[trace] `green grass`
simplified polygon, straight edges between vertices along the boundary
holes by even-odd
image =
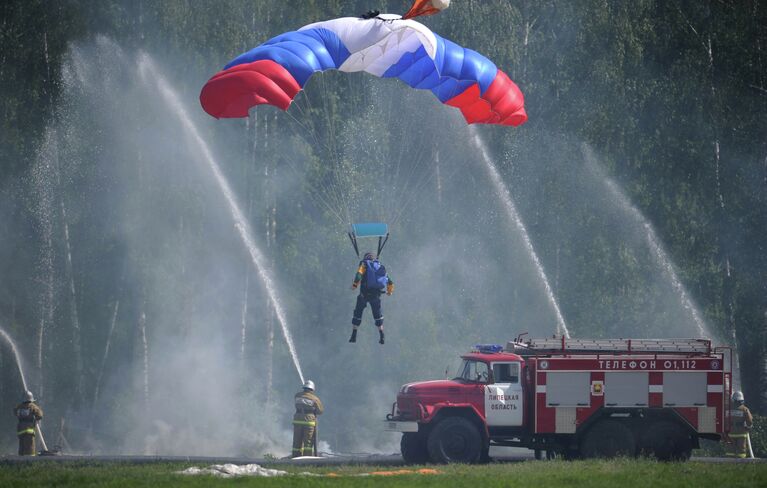
[[[426,466],[440,471],[439,475],[358,476],[363,473],[401,469],[396,467],[368,466],[322,467],[282,466],[266,466],[289,471],[291,475],[278,478],[246,478],[224,479],[209,477],[186,477],[174,473],[190,464],[160,464],[142,465],[120,464],[80,464],[38,463],[0,466],[0,487],[161,487],[174,486],[193,487],[224,486],[307,487],[422,486],[427,487],[468,486],[487,488],[497,487],[556,488],[574,487],[647,488],[665,487],[674,488],[723,487],[727,488],[750,487],[767,487],[767,464],[671,463],[658,463],[646,460],[616,460],[612,461],[544,462],[529,462],[472,466],[457,465],[445,466]],[[335,472],[340,477],[306,476],[300,472],[309,472],[320,476]]]

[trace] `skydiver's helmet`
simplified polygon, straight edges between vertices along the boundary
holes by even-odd
[[[24,397],[24,401],[27,402],[34,402],[35,400],[33,393],[30,391],[25,391]]]
[[[373,253],[371,252],[366,252],[364,255],[363,260],[371,260],[371,261],[375,259]]]
[[[315,385],[313,381],[311,380],[306,380],[303,385],[303,389],[309,391],[314,391],[315,389]]]
[[[737,406],[743,405],[744,403],[744,396],[742,392],[743,391],[735,391],[732,396],[732,400],[736,405]]]

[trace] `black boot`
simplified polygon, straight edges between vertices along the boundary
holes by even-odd
[[[357,329],[353,329],[351,336],[348,342],[352,343],[356,343]]]
[[[380,335],[379,342],[380,344],[384,344],[385,343],[384,334],[383,330],[379,330],[379,337]]]

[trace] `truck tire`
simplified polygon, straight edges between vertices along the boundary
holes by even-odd
[[[428,453],[432,461],[438,463],[474,463],[478,461],[482,451],[482,438],[479,431],[471,421],[461,417],[447,417],[436,425],[431,431],[428,437],[427,444]]]
[[[557,452],[552,450],[546,450],[545,453],[546,456],[546,460],[555,460],[559,457]]]
[[[578,460],[582,458],[581,452],[576,449],[564,449],[557,453],[560,458],[567,461],[571,461]]]
[[[481,450],[479,461],[480,463],[485,464],[489,463],[493,460],[492,459],[489,454],[489,446],[487,446]]]
[[[586,458],[611,458],[621,456],[636,456],[637,446],[635,437],[629,427],[622,423],[614,420],[602,420],[588,430],[580,445],[581,454]]]
[[[425,437],[419,433],[413,432],[405,432],[402,437],[400,446],[403,459],[408,464],[426,464],[429,460],[429,455],[427,450]]]
[[[690,458],[692,450],[692,444],[684,429],[676,423],[668,421],[660,421],[654,423],[649,427],[647,435],[651,448],[656,458],[660,461],[685,461]]]

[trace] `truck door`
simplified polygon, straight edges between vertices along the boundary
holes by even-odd
[[[522,388],[520,377],[520,362],[498,362],[492,364],[492,368],[494,383],[485,386],[485,413],[488,426],[519,426],[523,425]]]
[[[464,363],[463,371],[460,377],[466,381],[466,385],[462,388],[463,392],[463,400],[473,405],[479,410],[484,402],[486,386],[490,380],[491,374],[489,365],[483,361],[465,360]]]

